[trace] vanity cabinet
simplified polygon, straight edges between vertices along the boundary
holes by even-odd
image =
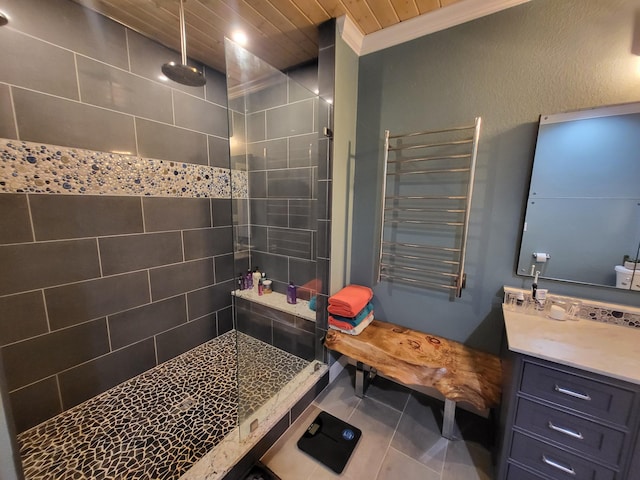
[[[498,479],[503,480],[563,480],[568,479],[587,480],[639,480],[640,474],[640,444],[636,443],[640,413],[640,386],[523,354],[508,352],[504,357],[509,377],[505,379],[501,425],[502,431],[500,461]]]

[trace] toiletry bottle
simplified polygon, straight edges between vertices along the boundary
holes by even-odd
[[[546,297],[547,297],[548,289],[537,289],[537,293],[535,301],[536,303],[536,309],[539,313],[540,312],[544,311],[545,307]]]
[[[262,278],[261,276],[258,280],[258,295],[262,296],[264,292],[264,287]]]
[[[256,266],[253,273],[252,274],[253,290],[257,293],[258,293],[258,287],[259,281],[261,278],[261,273],[258,266]]]
[[[297,296],[296,287],[293,283],[291,281],[287,289],[287,303],[292,304],[296,304],[297,302]]]
[[[244,290],[245,288],[245,278],[241,273],[239,274],[238,275],[237,282],[237,286],[238,290]]]
[[[267,279],[266,273],[262,272],[262,274],[263,294],[268,294],[272,293],[272,281]]]
[[[253,287],[253,280],[252,273],[250,269],[249,268],[245,277],[245,289],[247,289],[251,290]]]

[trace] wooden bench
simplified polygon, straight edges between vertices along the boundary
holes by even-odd
[[[481,411],[498,406],[501,394],[501,363],[497,356],[467,347],[460,343],[385,322],[374,320],[360,335],[354,336],[330,329],[325,338],[325,346],[355,360],[357,369],[355,388],[357,396],[361,398],[365,395],[368,383],[376,371],[407,386],[418,386],[435,387],[445,398],[445,403],[442,434],[445,438],[453,440],[453,433],[456,403],[460,401],[466,402]],[[365,366],[371,367],[374,371],[365,373]]]

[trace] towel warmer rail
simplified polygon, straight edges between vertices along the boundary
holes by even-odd
[[[397,134],[385,131],[385,149],[380,222],[380,244],[377,281],[399,282],[426,288],[446,289],[450,292],[451,298],[460,297],[466,281],[465,264],[470,212],[475,174],[478,143],[482,118],[476,117],[474,124],[443,129]],[[412,183],[424,179],[421,183]],[[459,191],[451,192],[446,189]]]

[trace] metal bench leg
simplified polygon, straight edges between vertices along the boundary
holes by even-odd
[[[365,394],[370,382],[370,376],[369,372],[365,372],[364,368],[364,364],[361,362],[356,362],[355,392],[356,396],[359,398],[364,398]]]
[[[449,440],[454,440],[453,433],[455,422],[455,416],[456,402],[452,400],[445,399],[445,404],[443,421],[442,436]]]

